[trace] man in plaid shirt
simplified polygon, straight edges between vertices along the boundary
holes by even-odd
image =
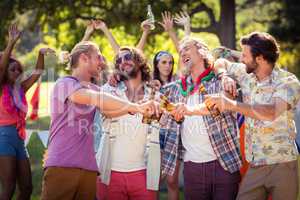
[[[162,93],[168,93],[169,100],[177,105],[175,110],[169,115],[165,115],[163,119],[165,122],[160,131],[160,140],[162,152],[162,175],[171,175],[175,172],[176,164],[178,159],[183,159],[184,163],[184,167],[185,199],[220,199],[224,200],[236,198],[240,177],[239,170],[242,164],[239,149],[238,131],[236,118],[236,114],[231,112],[218,113],[217,115],[212,115],[203,102],[205,93],[212,94],[221,92],[221,82],[217,76],[215,76],[211,70],[209,51],[207,45],[200,41],[194,38],[186,38],[181,41],[180,48],[180,58],[186,70],[188,75],[176,82],[171,83],[162,88]],[[185,114],[185,118],[182,124],[175,122],[180,120]],[[199,89],[203,85],[206,91],[204,92]]]

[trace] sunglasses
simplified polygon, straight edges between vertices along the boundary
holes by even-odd
[[[116,60],[116,64],[118,65],[121,64],[123,60],[128,61],[132,60],[133,57],[131,53],[128,53],[124,55],[120,57],[119,56]]]

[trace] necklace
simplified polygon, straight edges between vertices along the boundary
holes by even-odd
[[[199,88],[200,84],[206,81],[210,81],[215,75],[211,67],[208,67],[204,72],[199,75],[196,81],[196,82],[195,86],[193,83],[189,86],[187,86],[187,76],[181,78],[178,82],[180,86],[180,93],[184,96],[186,97],[195,93]]]

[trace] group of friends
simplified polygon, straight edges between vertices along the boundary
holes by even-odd
[[[263,32],[253,32],[240,39],[241,52],[222,47],[210,50],[205,42],[190,35],[190,19],[186,13],[176,14],[174,18],[170,12],[164,12],[160,23],[172,40],[179,55],[178,75],[174,75],[174,58],[172,54],[163,50],[156,53],[153,59],[152,74],[150,65],[143,52],[151,27],[151,21],[146,20],[140,24],[143,32],[137,47],[127,46],[120,47],[104,22],[100,20],[93,20],[88,23],[83,39],[64,58],[68,63],[71,73],[57,80],[51,94],[51,119],[48,146],[45,156],[41,200],[106,200],[158,200],[159,185],[165,180],[167,187],[169,200],[179,200],[179,168],[183,162],[184,196],[186,200],[220,200],[283,199],[296,200],[298,193],[298,168],[297,159],[298,153],[295,142],[296,130],[294,119],[295,108],[300,98],[300,83],[296,76],[278,67],[277,63],[280,53],[279,46],[274,38],[270,34]],[[16,200],[30,200],[32,185],[30,164],[25,144],[27,103],[25,94],[44,72],[44,56],[55,52],[50,48],[40,48],[35,70],[28,76],[23,76],[23,65],[10,54],[20,37],[20,32],[16,25],[11,25],[8,32],[8,42],[0,58],[0,200],[12,199],[17,186]],[[108,39],[113,49],[115,56],[112,75],[107,76],[107,63],[97,44],[89,40],[96,30],[101,30]],[[185,36],[180,42],[174,30],[174,22],[184,26]],[[240,118],[245,118],[244,127],[244,137],[240,138]],[[247,161],[248,166],[246,173],[241,176],[240,170]],[[245,151],[241,152],[241,143],[245,144]]]

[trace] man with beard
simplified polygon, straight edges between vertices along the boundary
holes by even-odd
[[[109,159],[104,162],[100,159],[99,163],[101,178],[101,182],[98,186],[98,199],[121,200],[133,199],[142,200],[151,200],[156,199],[156,191],[148,190],[146,185],[147,176],[146,178],[147,145],[149,145],[149,139],[150,133],[149,124],[142,124],[142,115],[134,114],[129,114],[120,117],[109,119],[104,119],[103,127],[106,131],[102,137],[98,157],[102,157],[105,153]],[[150,79],[150,69],[144,56],[140,50],[130,47],[122,47],[119,51],[116,57],[115,68],[121,76],[121,80],[116,87],[107,84],[103,86],[103,90],[121,98],[134,102],[139,102],[144,101],[150,98],[150,91],[146,84]],[[106,137],[105,133],[109,133],[109,139],[104,142]],[[157,103],[157,112],[160,106]]]
[[[241,60],[243,64],[231,63],[225,60],[218,60],[215,65],[216,71],[226,73],[235,77],[242,89],[244,103],[228,99],[222,95],[216,96],[209,96],[206,102],[222,110],[229,110],[239,112],[246,116],[246,128],[245,132],[246,144],[246,158],[250,166],[242,182],[237,199],[241,200],[256,199],[265,199],[270,193],[273,199],[288,199],[293,200],[297,199],[298,188],[297,151],[294,141],[296,132],[294,121],[294,113],[296,105],[300,98],[300,84],[296,76],[276,66],[276,62],[279,56],[279,48],[275,39],[270,34],[259,32],[253,32],[241,39],[242,55]],[[228,89],[235,90],[235,88],[224,86]]]
[[[238,190],[238,185],[240,180],[239,169],[241,166],[241,159],[238,147],[239,146],[235,113],[230,112],[214,115],[208,110],[203,102],[205,93],[219,93],[221,90],[221,84],[220,77],[214,75],[209,52],[207,45],[198,39],[189,37],[184,39],[180,42],[180,58],[185,68],[187,75],[183,77],[178,81],[171,83],[163,88],[164,92],[169,93],[169,100],[177,104],[176,109],[170,113],[175,117],[169,117],[166,124],[161,128],[160,135],[160,139],[162,151],[162,175],[172,175],[175,171],[177,160],[183,157],[184,165],[184,187],[185,199],[192,200],[204,199],[229,200],[235,200]],[[185,115],[185,118],[182,124],[175,123]],[[206,92],[200,89],[204,88]]]

